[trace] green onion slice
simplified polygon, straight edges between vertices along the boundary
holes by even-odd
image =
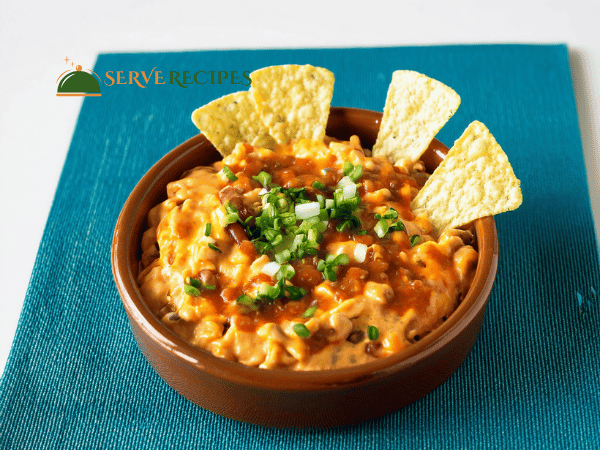
[[[376,233],[379,238],[383,238],[388,231],[389,230],[389,226],[387,220],[382,218],[377,223],[374,228],[374,232]]]
[[[326,185],[319,181],[315,181],[312,183],[312,187],[319,190],[322,190],[326,189]]]
[[[281,265],[279,269],[276,273],[275,275],[278,280],[289,280],[294,277],[295,273],[295,272],[294,268],[290,265],[288,264],[284,264],[286,265]]]
[[[306,309],[302,315],[300,316],[303,318],[309,318],[313,317],[318,308],[316,305],[313,305]]]
[[[238,178],[231,170],[227,165],[224,165],[222,170],[224,174],[230,181],[234,181],[238,180]]]
[[[264,171],[262,171],[257,175],[252,177],[253,179],[257,181],[266,189],[268,188],[271,182],[272,178],[272,176],[268,173]]]
[[[214,244],[210,243],[209,242],[208,247],[215,251],[219,253],[223,253],[222,252],[218,247],[217,248]]]
[[[421,241],[421,237],[418,235],[414,235],[410,237],[410,240],[411,248],[420,243]]]
[[[388,219],[395,219],[398,217],[398,213],[394,208],[390,208],[383,216],[383,218]]]
[[[305,293],[307,293],[305,289],[301,287],[297,287],[289,285],[286,285],[286,290],[289,295],[290,300],[295,300],[293,301],[299,300],[307,294]]]
[[[258,309],[258,306],[253,298],[246,294],[244,294],[237,298],[236,303],[240,305],[246,306],[256,310]]]
[[[189,281],[188,284],[196,288],[201,288],[201,284],[199,280],[194,278],[190,277],[188,281]]]
[[[298,323],[293,326],[293,328],[294,332],[299,336],[303,338],[307,338],[310,337],[310,332],[307,327],[304,324]]]
[[[369,326],[367,330],[367,334],[370,340],[374,341],[378,339],[379,337],[379,331],[377,327],[373,326]]]
[[[357,165],[356,167],[355,165],[351,172],[348,173],[348,177],[353,181],[356,182],[362,176],[363,172],[363,166],[361,165]]]
[[[346,176],[350,174],[354,168],[354,167],[350,161],[345,161],[343,168],[343,172]]]
[[[404,231],[405,229],[404,224],[400,221],[399,221],[390,225],[390,229],[394,231]]]
[[[349,264],[350,260],[349,256],[347,254],[343,253],[342,253],[335,257],[334,261],[333,261],[335,265],[345,265]]]
[[[189,295],[192,296],[196,297],[201,295],[200,290],[197,288],[193,286],[188,284],[184,284],[184,292]]]

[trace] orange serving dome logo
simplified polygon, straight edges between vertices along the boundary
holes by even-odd
[[[81,65],[77,65],[75,71],[65,71],[57,79],[58,86],[56,96],[90,96],[97,97],[101,96],[99,77],[92,71],[88,69],[90,73],[83,71]],[[68,58],[65,59],[68,64]]]

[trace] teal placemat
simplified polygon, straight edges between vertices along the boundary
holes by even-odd
[[[433,448],[595,448],[600,440],[600,387],[599,263],[566,46],[499,45],[396,48],[233,51],[99,55],[94,71],[103,79],[102,97],[85,98],[41,243],[15,339],[0,386],[0,448],[62,449],[123,448],[285,448]],[[223,418],[198,407],[178,395],[157,376],[136,346],[110,272],[110,250],[113,228],[122,205],[136,182],[162,155],[198,132],[189,119],[194,108],[227,93],[247,88],[224,79],[218,84],[218,72],[225,72],[237,82],[246,82],[242,74],[270,64],[308,63],[329,68],[337,75],[333,105],[382,110],[393,70],[414,69],[452,86],[463,97],[460,109],[437,137],[451,145],[473,119],[485,123],[506,151],[522,184],[524,202],[519,210],[497,217],[501,256],[497,278],[479,340],[463,365],[446,383],[426,397],[396,413],[367,423],[331,430],[296,431],[264,429]],[[190,84],[171,83],[171,71]],[[214,85],[208,79],[215,72]]]

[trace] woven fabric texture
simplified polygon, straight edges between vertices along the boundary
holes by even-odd
[[[102,96],[84,100],[39,250],[11,353],[0,386],[0,449],[214,448],[239,450],[251,448],[413,448],[417,449],[498,448],[595,448],[600,440],[600,314],[599,310],[600,270],[566,45],[493,45],[392,48],[216,51],[175,53],[101,54],[93,71],[109,84],[108,72],[116,80],[113,86],[102,85]],[[199,71],[236,71],[238,76],[261,67],[288,63],[309,64],[330,68],[337,77],[332,105],[382,110],[391,76],[395,69],[413,69],[448,84],[462,96],[462,106],[437,137],[450,146],[473,119],[485,123],[506,151],[521,182],[524,200],[519,210],[496,217],[501,253],[497,278],[478,343],[457,372],[428,396],[397,412],[369,422],[336,429],[300,431],[266,429],[222,418],[185,400],[158,377],[137,348],[112,277],[110,259],[112,234],[120,209],[137,181],[162,155],[198,132],[189,118],[195,108],[222,95],[248,88],[231,82],[180,85],[171,82],[171,72],[194,74]],[[146,88],[129,83],[129,71],[148,72],[155,70]]]

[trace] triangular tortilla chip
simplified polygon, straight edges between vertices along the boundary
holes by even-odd
[[[404,70],[394,71],[388,91],[381,124],[377,139],[372,151],[374,156],[385,156],[391,161],[396,164],[408,163],[417,161],[426,150],[437,133],[457,110],[460,104],[460,98],[456,92],[442,83],[417,72]]]
[[[308,138],[322,141],[324,137],[333,93],[334,77],[333,73],[326,69],[307,65],[282,65],[268,67],[254,71],[250,74],[251,82],[251,91],[258,106],[261,118],[271,134],[279,144],[286,144],[293,139]]]
[[[223,156],[230,154],[238,142],[245,142],[254,146],[272,149],[277,145],[268,132],[268,128],[261,122],[253,97],[247,92],[237,92],[219,98],[195,110],[192,115],[192,121],[196,125]]]
[[[415,212],[426,211],[433,226],[440,231],[464,225],[476,219],[516,209],[522,202],[520,182],[516,177],[506,155],[484,124],[474,120],[448,153],[445,159],[434,172],[411,203],[411,207]]]

